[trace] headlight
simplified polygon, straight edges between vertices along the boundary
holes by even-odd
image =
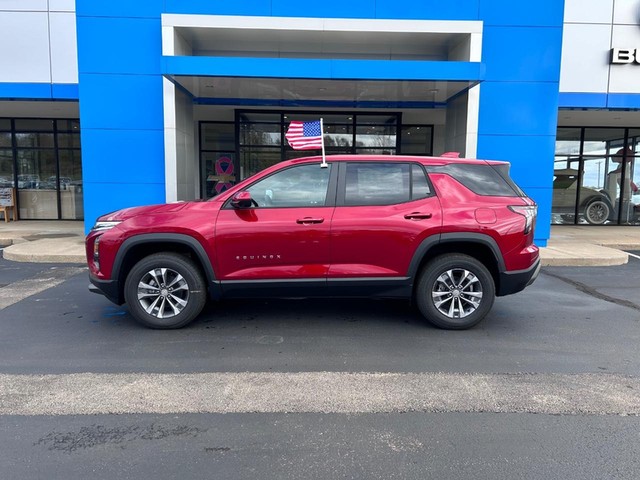
[[[118,225],[122,221],[99,221],[92,227],[92,231],[98,231],[107,230],[112,228]]]
[[[100,236],[97,236],[94,241],[93,250],[93,261],[98,271],[100,269],[99,254],[99,250]]]

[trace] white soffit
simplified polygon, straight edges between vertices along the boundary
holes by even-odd
[[[311,55],[319,53],[325,48],[330,52],[340,52],[340,48],[326,47],[331,43],[344,46],[347,52],[352,47],[354,52],[370,53],[373,59],[377,53],[410,57],[422,53],[423,59],[436,59],[440,50],[449,51],[450,60],[480,62],[483,24],[479,21],[453,21],[303,18],[162,14],[163,55],[214,55],[219,51],[245,50],[248,56],[262,56],[259,51],[283,52],[300,47]],[[465,58],[459,58],[460,42],[467,44]]]

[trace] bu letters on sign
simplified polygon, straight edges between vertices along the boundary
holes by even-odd
[[[625,48],[611,48],[611,57],[610,64],[625,64],[636,63],[640,64],[640,54],[639,49]]]

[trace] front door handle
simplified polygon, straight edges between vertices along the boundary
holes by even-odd
[[[308,217],[304,217],[306,218],[297,219],[296,223],[305,225],[312,224],[319,224],[324,222],[324,218],[318,217],[319,218]]]
[[[404,215],[404,218],[410,220],[419,220],[428,219],[432,217],[432,214],[430,213],[412,212],[412,213]]]

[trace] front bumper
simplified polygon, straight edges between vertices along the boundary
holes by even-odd
[[[89,291],[103,295],[112,302],[118,305],[122,305],[124,303],[124,299],[120,289],[118,281],[114,280],[104,280],[98,279],[90,275],[89,278],[91,283],[89,286]]]
[[[510,272],[504,272],[500,273],[500,281],[498,290],[496,294],[498,296],[503,296],[513,294],[521,291],[525,288],[533,283],[539,274],[541,267],[541,262],[539,257],[534,264],[529,269]]]

